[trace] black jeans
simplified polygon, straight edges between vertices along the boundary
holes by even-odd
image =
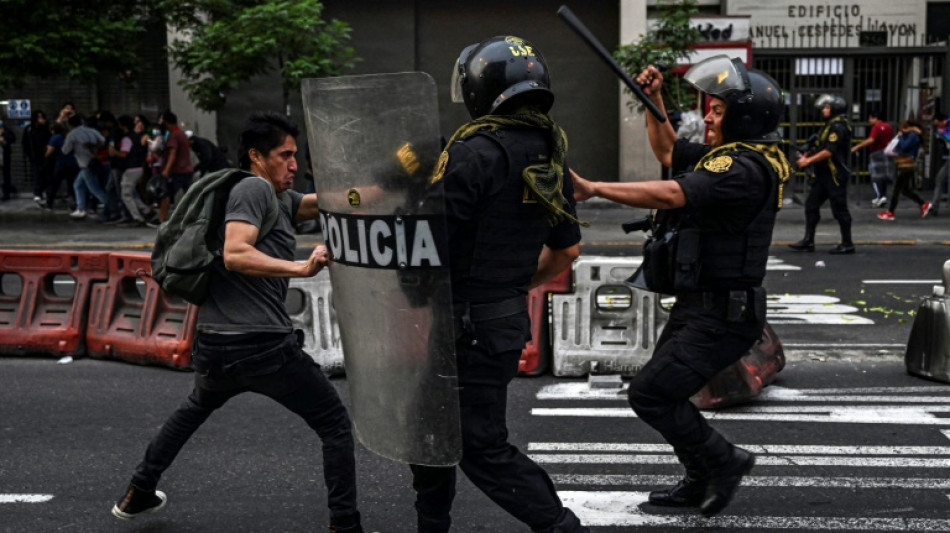
[[[249,391],[268,396],[299,416],[317,433],[322,441],[324,477],[327,490],[331,520],[340,524],[357,513],[354,444],[349,416],[333,386],[310,356],[301,350],[296,334],[214,335],[199,333],[195,345],[192,362],[195,369],[195,387],[190,396],[169,418],[147,448],[144,460],[138,465],[132,479],[132,484],[142,490],[151,491],[155,489],[161,476],[190,437],[213,412],[234,396]]]
[[[468,336],[456,343],[458,362],[463,455],[459,466],[468,478],[494,502],[514,517],[536,530],[550,527],[562,517],[563,506],[547,473],[508,441],[508,432],[506,422],[507,386],[517,373],[521,351],[529,334],[530,322],[527,313],[476,323],[477,344],[472,345]],[[420,531],[448,531],[452,503],[455,495],[456,467],[435,467],[412,465],[413,486],[417,493],[416,510],[431,522],[432,528],[424,527],[420,516]]]
[[[718,311],[675,304],[651,359],[632,380],[628,392],[628,401],[638,416],[662,435],[674,448],[683,449],[700,445],[708,439],[712,430],[700,412],[688,399],[722,370],[739,360],[762,334],[764,323],[758,319],[739,323],[726,321]]]
[[[888,210],[892,213],[894,213],[899,202],[899,198],[902,194],[922,206],[925,202],[914,190],[914,182],[916,171],[913,167],[909,168],[899,168],[897,174],[897,178],[889,204]]]

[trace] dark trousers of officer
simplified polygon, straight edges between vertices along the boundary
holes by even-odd
[[[698,448],[708,441],[714,431],[689,399],[722,370],[739,360],[761,336],[764,325],[762,320],[757,319],[740,322],[726,322],[724,310],[677,304],[673,308],[655,349],[652,358],[632,380],[628,392],[628,401],[639,418],[655,429],[679,452]]]
[[[843,176],[839,176],[840,183],[836,185],[830,177],[817,176],[812,182],[805,204],[806,230],[805,239],[813,242],[817,226],[820,220],[820,208],[826,200],[830,202],[833,217],[838,221],[843,245],[853,245],[851,229],[852,220],[847,203],[847,184]]]
[[[147,448],[144,460],[138,465],[132,479],[132,484],[141,490],[154,491],[162,475],[191,436],[211,414],[234,396],[248,391],[266,395],[301,417],[322,439],[324,477],[328,495],[331,523],[342,526],[349,525],[351,519],[358,520],[354,447],[350,419],[335,389],[311,357],[300,349],[301,342],[296,334],[264,334],[216,335],[200,333],[195,343],[192,361],[195,371],[195,387],[190,396],[169,418]]]
[[[530,321],[527,312],[510,317],[480,322],[475,325],[477,343],[473,345],[467,335],[456,344],[460,393],[460,407],[463,453],[459,466],[468,478],[493,501],[514,517],[536,530],[552,527],[561,519],[564,508],[547,473],[508,441],[508,432],[506,424],[507,386],[517,373],[521,352],[530,330]],[[416,508],[419,514],[419,531],[438,533],[448,531],[451,523],[450,512],[455,493],[456,467],[435,467],[412,465],[413,486],[417,493]]]

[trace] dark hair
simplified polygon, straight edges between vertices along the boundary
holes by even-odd
[[[136,114],[133,118],[133,127],[134,125],[134,119],[137,118],[142,123],[144,128],[148,131],[151,127],[151,124],[148,118],[141,114]]]
[[[178,117],[170,110],[166,108],[159,116],[159,121],[164,121],[170,124],[177,125],[178,123]]]
[[[873,117],[879,120],[879,121],[886,122],[886,119],[884,113],[880,111],[870,111],[868,114],[869,117]]]
[[[38,109],[34,109],[31,114],[31,123],[36,124],[40,116],[48,120],[46,113],[42,110]]]
[[[122,115],[118,117],[117,121],[119,125],[128,130],[131,131],[134,129],[134,121],[132,117],[128,115]]]
[[[106,110],[102,110],[97,113],[97,118],[100,123],[106,122],[110,122],[115,123],[116,119],[115,115],[110,111]]]
[[[244,170],[249,170],[251,165],[249,151],[254,148],[263,155],[267,155],[270,151],[279,146],[284,142],[287,135],[296,138],[299,133],[299,129],[295,124],[279,114],[274,112],[259,112],[251,115],[246,122],[240,135],[239,144],[239,167]]]
[[[948,118],[946,114],[942,112],[936,112],[933,116],[933,120],[938,121],[943,121],[948,119],[946,118]]]
[[[83,125],[83,118],[80,114],[76,113],[68,118],[67,122],[70,127],[73,128]]]
[[[59,122],[53,122],[50,127],[53,134],[60,134],[65,135],[67,129]]]

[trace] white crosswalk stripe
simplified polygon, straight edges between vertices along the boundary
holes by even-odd
[[[766,424],[780,420],[802,423],[875,424],[883,428],[920,427],[920,431],[940,431],[947,439],[945,444],[890,445],[861,442],[842,444],[741,442],[736,444],[756,454],[757,470],[742,481],[744,486],[779,491],[838,489],[868,493],[868,498],[877,498],[877,491],[919,491],[949,501],[950,489],[950,429],[925,428],[950,425],[950,387],[940,386],[795,389],[772,386],[753,404],[703,414],[713,420],[752,420]],[[527,454],[550,471],[562,499],[589,527],[679,529],[760,530],[950,531],[950,505],[935,512],[924,505],[882,510],[901,516],[873,517],[850,509],[815,517],[804,508],[775,513],[755,513],[755,507],[745,506],[708,519],[693,512],[668,512],[646,504],[649,490],[675,484],[683,474],[670,446],[664,443],[595,441],[565,442],[539,440],[527,444]],[[625,389],[590,389],[585,382],[547,384],[538,391],[537,399],[545,405],[532,409],[533,416],[567,416],[599,419],[636,416],[626,404]],[[583,406],[598,401],[599,407]],[[907,477],[908,470],[919,475]],[[828,473],[836,475],[802,475]]]
[[[0,504],[17,503],[43,503],[52,500],[54,496],[47,494],[0,494]]]

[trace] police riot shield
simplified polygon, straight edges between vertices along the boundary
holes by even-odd
[[[462,457],[451,293],[443,197],[428,187],[441,153],[436,85],[426,73],[412,72],[303,80],[302,94],[323,237],[332,255],[329,266],[333,306],[339,326],[356,433],[363,444],[377,454],[403,463],[442,466],[457,464]]]

